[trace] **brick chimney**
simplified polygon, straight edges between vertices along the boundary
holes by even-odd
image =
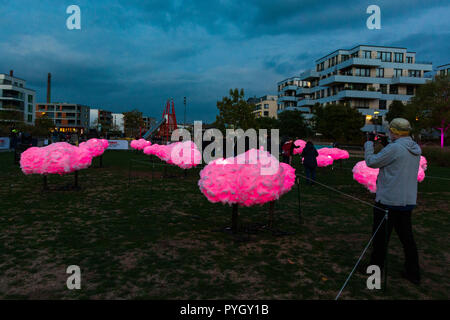
[[[51,73],[48,73],[47,90],[47,101],[48,105],[50,103],[51,95]]]
[[[10,70],[10,76],[13,77],[14,71],[12,70]]]

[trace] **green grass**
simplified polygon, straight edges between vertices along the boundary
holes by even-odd
[[[286,299],[334,299],[370,237],[372,216],[372,208],[317,185],[311,188],[301,183],[301,206],[305,223],[298,225],[297,187],[283,197],[275,204],[276,228],[293,234],[278,237],[267,231],[235,237],[219,230],[231,223],[231,207],[209,203],[197,187],[199,169],[191,169],[185,178],[182,171],[170,166],[168,172],[173,178],[161,178],[163,167],[156,160],[153,171],[147,156],[134,152],[109,151],[104,155],[103,168],[90,168],[79,173],[80,191],[59,191],[53,190],[73,182],[73,175],[48,177],[50,192],[42,191],[42,176],[24,176],[9,153],[0,153],[0,298],[7,299]],[[342,295],[342,299],[448,299],[450,290],[448,267],[450,263],[448,248],[450,180],[427,178],[419,186],[419,204],[413,213],[414,230],[423,272],[423,282],[419,288],[398,277],[403,264],[403,251],[397,236],[393,234],[389,249],[388,291],[367,290],[365,276],[355,273]],[[320,169],[317,176],[319,181],[371,203],[375,197],[352,179],[351,168],[357,159],[344,162],[342,167]],[[248,225],[267,222],[268,207],[239,208],[241,224]],[[79,264],[82,274],[82,290],[66,289],[66,267]],[[430,162],[426,175],[450,179],[450,169],[433,166]],[[146,162],[133,162],[130,172],[130,159]]]

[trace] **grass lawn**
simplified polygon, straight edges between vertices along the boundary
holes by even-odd
[[[13,162],[13,153],[0,153],[0,299],[286,299],[334,299],[370,237],[373,208],[319,186],[309,187],[301,183],[301,204],[305,224],[298,224],[298,194],[296,186],[275,204],[276,228],[293,233],[281,236],[262,230],[237,238],[220,230],[231,223],[231,207],[209,203],[197,187],[199,169],[190,170],[185,178],[178,168],[169,168],[177,177],[161,178],[163,166],[157,164],[152,172],[148,156],[135,152],[107,151],[103,159],[104,168],[90,168],[79,173],[80,191],[42,191],[42,176],[25,176]],[[419,204],[413,213],[414,233],[418,247],[423,279],[420,288],[399,277],[403,264],[403,251],[397,236],[393,233],[389,248],[388,291],[366,289],[366,276],[355,274],[342,294],[341,299],[450,299],[449,211],[450,187],[450,168],[435,167],[430,162],[426,175],[448,179],[427,178],[419,186]],[[318,181],[372,203],[374,196],[352,179],[351,169],[356,161],[351,159],[334,169],[318,169]],[[239,209],[241,223],[245,226],[267,222],[268,206]],[[70,265],[79,265],[82,273],[81,290],[67,290],[65,269]],[[54,189],[73,182],[73,175],[48,177],[49,186]],[[134,162],[130,170],[130,158],[141,162]],[[304,174],[299,165],[297,171]]]

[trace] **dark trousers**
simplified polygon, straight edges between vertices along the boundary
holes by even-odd
[[[373,241],[373,249],[370,264],[373,265],[378,265],[382,270],[384,265],[387,246],[389,242],[390,236],[393,228],[395,230],[403,246],[405,258],[405,270],[408,275],[416,279],[420,279],[420,273],[417,248],[413,236],[411,220],[411,211],[401,211],[389,210],[388,214],[387,231],[388,231],[386,240],[386,221],[383,222]],[[373,234],[385,215],[384,211],[374,207],[373,226]],[[382,203],[376,203],[376,206],[382,208],[386,208]]]
[[[314,167],[310,167],[305,165],[304,168],[305,168],[305,172],[307,179],[307,183],[309,183],[314,184],[314,183],[316,176],[316,168]]]

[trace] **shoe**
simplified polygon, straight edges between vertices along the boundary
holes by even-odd
[[[405,279],[418,286],[420,285],[420,276],[418,277],[414,277],[410,275],[405,271],[402,271],[401,273],[401,277]]]

